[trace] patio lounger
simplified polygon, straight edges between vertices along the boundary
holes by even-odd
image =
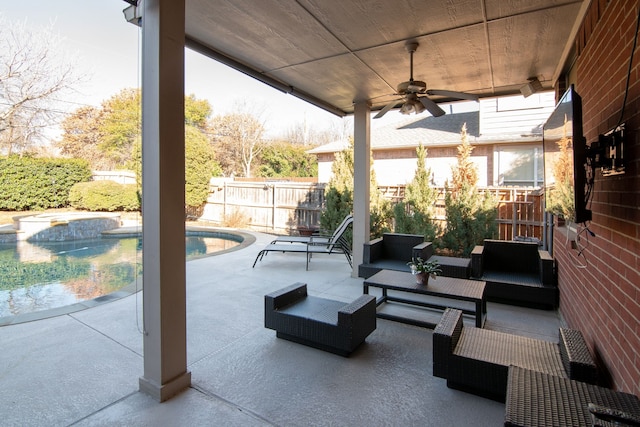
[[[352,352],[376,329],[376,311],[375,296],[362,295],[352,302],[348,303],[316,297],[308,296],[306,284],[296,283],[292,285],[265,296],[265,327],[277,331],[277,337],[344,356],[348,356]]]
[[[344,234],[353,221],[352,216],[340,227],[328,241],[323,238],[317,240],[312,235],[307,243],[271,243],[266,246],[259,252],[253,264],[253,268],[259,260],[262,260],[265,255],[270,252],[280,252],[284,253],[288,252],[303,253],[306,255],[306,268],[308,271],[308,265],[313,254],[343,254],[346,258],[352,268],[351,252],[349,242],[345,239]]]
[[[312,238],[317,242],[327,242],[335,238],[337,234],[341,232],[341,230],[353,221],[353,216],[349,213],[344,219],[336,228],[331,236],[327,235],[298,236],[279,236],[270,243],[309,243]]]

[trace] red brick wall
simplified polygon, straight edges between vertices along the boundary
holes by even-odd
[[[554,241],[554,255],[558,262],[559,285],[561,297],[561,311],[569,326],[582,330],[595,353],[604,372],[605,385],[640,395],[640,184],[640,147],[638,131],[640,127],[640,50],[636,46],[628,96],[623,119],[626,124],[626,144],[625,149],[626,171],[624,175],[604,178],[597,172],[592,201],[593,220],[588,226],[597,236],[586,241],[585,233],[581,235],[580,243],[588,246],[580,257],[571,249],[564,230],[557,229]],[[621,114],[630,55],[634,38],[639,5],[637,0],[594,0],[576,39],[576,46],[579,56],[576,65],[576,91],[582,96],[584,133],[588,143],[597,140],[598,135],[616,126]]]

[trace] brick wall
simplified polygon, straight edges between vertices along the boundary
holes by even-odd
[[[593,238],[584,233],[580,234],[580,243],[586,247],[581,255],[569,246],[573,235],[567,236],[567,230],[557,229],[554,241],[554,255],[558,261],[559,284],[561,297],[561,311],[568,324],[583,331],[605,373],[604,384],[636,395],[640,394],[640,274],[640,147],[638,131],[640,127],[640,50],[636,46],[628,96],[623,119],[627,128],[625,149],[626,175],[603,178],[598,171],[596,177],[592,202],[593,220],[588,227],[598,236]],[[575,46],[579,55],[576,64],[576,89],[583,99],[584,133],[588,143],[597,140],[598,135],[616,126],[621,114],[630,55],[633,43],[639,6],[637,0],[594,0],[576,37]]]

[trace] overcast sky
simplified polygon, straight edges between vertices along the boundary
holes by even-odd
[[[70,112],[84,104],[97,106],[124,88],[139,87],[139,45],[142,37],[137,27],[125,21],[122,11],[128,4],[122,0],[38,0],[18,1],[0,0],[0,12],[9,22],[26,21],[29,26],[37,28],[53,25],[53,30],[64,39],[63,48],[77,58],[79,66],[87,78],[87,83],[79,88],[80,94],[68,104]],[[193,94],[200,99],[207,99],[212,106],[214,115],[223,114],[232,110],[235,102],[245,99],[250,99],[259,105],[264,105],[266,110],[265,119],[269,135],[276,136],[281,130],[285,130],[306,119],[322,128],[330,126],[331,122],[337,120],[335,116],[296,98],[282,93],[212,60],[187,49],[185,69],[186,75],[185,88],[186,94]]]

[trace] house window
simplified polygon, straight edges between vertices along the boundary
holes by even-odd
[[[497,147],[494,153],[494,184],[502,186],[514,186],[541,187],[543,183],[543,155],[541,146],[527,147]]]

